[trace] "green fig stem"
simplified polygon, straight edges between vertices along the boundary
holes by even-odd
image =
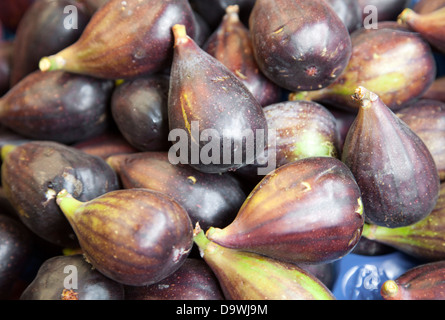
[[[56,198],[56,202],[64,214],[68,219],[72,218],[76,213],[76,210],[84,203],[76,199],[65,189],[63,189],[58,193]]]
[[[198,222],[196,225],[193,234],[193,239],[195,243],[199,248],[201,253],[202,254],[207,247],[210,242],[206,236],[205,236],[204,232],[201,228]]]
[[[365,223],[363,227],[362,236],[371,240],[375,239],[374,238],[374,234],[377,227],[376,225],[368,224]]]
[[[417,14],[415,11],[409,8],[407,8],[403,10],[397,18],[398,25],[399,24],[404,24],[410,20]]]
[[[44,57],[40,59],[39,64],[39,69],[43,72],[63,69],[66,63],[66,60],[62,57],[58,55],[51,55],[53,56]]]
[[[1,147],[1,160],[4,161],[7,155],[18,146],[15,146],[17,145],[7,144]]]
[[[293,92],[289,94],[288,99],[288,100],[293,101],[314,101],[323,98],[325,92],[324,89],[320,89],[322,90],[309,91],[305,91]]]
[[[388,280],[384,282],[381,288],[381,295],[388,298],[394,297],[398,294],[399,290],[399,288],[397,284],[394,280]]]

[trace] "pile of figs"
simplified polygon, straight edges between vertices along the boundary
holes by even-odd
[[[419,260],[417,267],[381,285],[381,298],[388,300],[445,299],[445,83],[439,62],[445,54],[445,1],[437,0],[274,0],[2,0],[0,6],[0,148],[1,152],[0,219],[0,299],[13,300],[334,300],[332,266],[349,254],[374,255],[381,246]]]

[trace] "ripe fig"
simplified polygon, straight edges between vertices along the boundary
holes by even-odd
[[[136,286],[149,285],[160,281],[175,272],[185,261],[193,245],[193,228],[187,213],[179,204],[167,195],[151,190],[140,188],[111,191],[89,201],[82,202],[74,198],[65,189],[57,194],[57,203],[75,231],[84,256],[93,267],[109,278],[122,284]]]
[[[169,139],[179,139],[172,148],[179,151],[177,162],[188,164],[200,171],[208,173],[219,173],[235,170],[253,161],[259,150],[263,151],[267,138],[267,124],[262,107],[239,78],[220,62],[200,48],[187,34],[184,25],[174,25],[173,30],[175,38],[174,58],[171,70],[168,104],[168,115],[170,132]]]
[[[124,300],[124,286],[106,277],[90,265],[81,254],[75,254],[66,256],[58,255],[50,258],[43,262],[33,280],[25,289],[21,295],[19,300]]]
[[[365,224],[363,231],[363,237],[383,244],[389,246],[416,258],[426,261],[432,261],[445,260],[445,235],[444,231],[445,225],[445,184],[441,184],[440,191],[440,195],[434,210],[425,218],[418,222],[408,226],[396,228],[390,228],[379,226],[372,224]]]
[[[125,286],[125,299],[128,300],[224,300],[224,296],[222,292],[218,281],[213,272],[203,259],[187,258],[179,269],[174,273],[168,277],[154,284],[146,286]]]
[[[422,140],[425,143],[432,155],[439,173],[439,176],[441,181],[445,180],[445,102],[427,99],[420,99],[411,103],[401,110],[398,111],[396,115],[412,129]]]
[[[408,270],[394,280],[388,280],[384,282],[381,288],[381,294],[384,300],[445,300],[445,261],[438,261],[419,265]]]
[[[432,84],[436,76],[436,63],[430,45],[418,34],[390,28],[383,28],[375,30],[367,30],[363,28],[357,30],[351,34],[352,46],[352,55],[348,65],[342,75],[333,83],[327,87],[316,91],[305,91],[295,92],[290,95],[289,100],[311,100],[329,104],[356,113],[360,106],[356,101],[350,99],[358,86],[362,86],[379,95],[383,102],[393,111],[400,109],[407,103],[421,96]]]
[[[359,241],[364,223],[363,210],[359,188],[351,172],[340,160],[330,157],[313,157],[303,159],[281,166],[264,178],[254,189],[244,203],[233,222],[223,229],[213,227],[206,231],[208,239],[224,247],[252,252],[285,261],[297,263],[325,263],[337,260],[349,253]]]
[[[114,90],[111,100],[111,110],[114,121],[122,134],[132,146],[141,151],[166,151],[171,146],[168,140],[168,99],[169,77],[162,75],[150,75],[152,76],[139,77],[125,81]]]
[[[41,59],[39,66],[42,71],[55,70],[63,70],[108,79],[114,79],[131,78],[144,74],[157,72],[169,66],[172,58],[173,36],[170,30],[174,24],[179,23],[186,25],[189,33],[193,38],[195,34],[195,22],[192,10],[187,0],[148,0],[144,1],[136,0],[110,0],[98,9],[89,22],[78,41],[55,54]]]
[[[221,62],[241,80],[252,93],[257,100],[263,107],[277,102],[281,99],[281,88],[264,76],[259,69],[254,57],[250,33],[246,26],[240,21],[239,14],[239,5],[227,6],[226,12],[220,25],[208,39],[203,48],[207,52]]]
[[[12,147],[7,153],[2,147],[3,161],[1,171],[2,184],[5,194],[19,215],[23,223],[36,234],[51,243],[61,246],[76,247],[78,243],[72,228],[55,202],[56,193],[66,188],[75,197],[82,201],[90,200],[102,194],[119,188],[118,180],[114,171],[100,158],[89,155],[79,150],[56,142],[40,141],[33,141]]]
[[[49,140],[67,144],[78,142],[102,133],[110,125],[109,104],[113,88],[113,82],[86,76],[73,74],[61,71],[46,73],[37,70],[24,78],[3,96],[0,100],[0,123],[15,132],[27,138],[35,140]]]
[[[375,224],[392,228],[406,226],[421,220],[430,214],[436,204],[439,193],[439,176],[433,157],[424,142],[401,120],[385,105],[378,95],[363,87],[359,87],[353,97],[361,106],[356,119],[349,130],[343,149],[342,160],[351,170],[355,177],[362,193],[366,221]]]
[[[294,264],[284,262],[264,256],[256,254],[232,249],[221,246],[216,243],[211,241],[205,236],[203,231],[197,226],[194,233],[194,240],[201,252],[203,258],[213,271],[218,279],[225,297],[228,300],[335,300],[334,296],[328,288],[315,276]]]
[[[257,62],[262,72],[279,86],[292,91],[318,90],[327,86],[336,80],[346,67],[351,56],[351,41],[348,30],[345,25],[330,5],[326,5],[325,1],[315,0],[302,0],[298,1],[282,0],[273,1],[267,0],[257,0],[250,16],[249,27],[251,34],[254,54]]]
[[[354,31],[362,26],[362,11],[358,0],[327,0],[326,2],[331,5],[334,10],[340,18],[347,28],[350,33]]]
[[[211,174],[198,171],[187,165],[174,165],[170,163],[168,152],[140,152],[138,153],[117,155],[107,158],[108,164],[117,172],[123,188],[145,188],[165,193],[173,198],[187,210],[193,225],[199,222],[201,226],[207,228],[211,226],[224,227],[232,221],[246,197],[245,193],[239,181],[229,173],[217,174]]]
[[[26,12],[30,7],[36,0],[4,0],[0,2],[0,21],[2,21],[3,25],[9,29],[15,31],[22,18]]]
[[[437,100],[445,103],[445,76],[443,76],[436,78],[436,79],[425,93],[423,94],[421,98],[428,99]]]

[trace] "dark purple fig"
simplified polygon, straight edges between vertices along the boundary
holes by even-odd
[[[211,228],[207,231],[208,239],[224,247],[252,252],[284,261],[299,263],[327,263],[341,258],[350,252],[360,239],[364,221],[360,190],[351,172],[340,160],[330,157],[313,157],[296,161],[278,168],[262,180],[249,195],[232,223],[223,229]]]
[[[13,51],[14,53],[13,45],[13,41],[0,41],[0,98],[11,88],[10,83],[12,65]]]
[[[173,30],[175,41],[174,59],[171,70],[169,96],[168,100],[169,140],[175,142],[170,151],[171,154],[180,153],[174,161],[188,164],[200,171],[210,173],[220,173],[237,169],[253,162],[258,150],[263,151],[267,138],[267,124],[262,107],[242,81],[218,60],[201,49],[187,34],[184,25],[174,25]]]
[[[93,14],[101,7],[110,0],[81,0],[81,3],[79,4],[83,5],[86,10],[91,14]]]
[[[114,90],[111,101],[111,110],[113,118],[119,130],[129,143],[137,149],[141,151],[166,151],[171,145],[168,140],[168,99],[169,77],[162,75],[141,77],[125,81]]]
[[[106,128],[110,125],[109,104],[114,86],[112,81],[98,79],[87,76],[73,74],[61,71],[46,73],[37,70],[27,76],[7,92],[0,100],[0,123],[15,132],[27,138],[38,140],[50,140],[68,144],[78,142],[92,137],[104,132]]]
[[[366,222],[393,228],[405,226],[418,222],[430,214],[436,204],[439,193],[439,176],[433,157],[425,144],[418,135],[414,132],[385,105],[378,95],[363,87],[358,87],[353,97],[361,106],[356,119],[349,130],[343,149],[342,160],[351,170],[355,177],[362,193]]]
[[[154,284],[147,286],[125,286],[125,299],[128,300],[224,300],[224,296],[222,292],[218,281],[211,269],[204,260],[192,258],[187,258],[179,269],[174,273],[168,277]]]
[[[439,173],[439,176],[441,181],[445,180],[445,102],[427,99],[420,99],[411,103],[397,113],[397,116],[404,122],[421,138],[428,148],[432,155]]]
[[[372,224],[365,224],[362,237],[391,247],[408,255],[424,261],[434,261],[445,260],[445,184],[441,184],[440,191],[440,195],[434,210],[425,218],[418,222],[408,226],[396,228],[389,228]]]
[[[36,0],[2,0],[0,3],[0,19],[5,27],[13,31],[15,31],[22,18],[26,12],[30,7]]]
[[[40,141],[34,141],[17,146],[6,152],[2,148],[3,159],[1,177],[4,190],[7,197],[19,215],[23,223],[36,234],[51,243],[62,246],[73,247],[77,246],[77,240],[71,227],[56,204],[55,198],[58,192],[66,188],[75,197],[82,201],[90,200],[102,194],[119,188],[118,179],[115,173],[104,160],[87,154],[77,149],[54,142]]]
[[[339,140],[338,145],[339,155],[341,155],[343,147],[343,145],[350,127],[354,121],[356,117],[356,115],[355,114],[348,111],[329,106],[327,106],[327,108],[334,117],[336,121],[336,125],[338,132],[339,136]]]
[[[57,194],[57,203],[74,229],[84,256],[93,267],[110,279],[126,285],[140,286],[154,284],[169,276],[180,268],[188,256],[193,244],[193,228],[187,213],[178,203],[168,196],[152,190],[140,188],[141,189],[125,189],[112,191],[86,202],[82,202],[73,198],[65,189]]]
[[[252,38],[253,50],[260,69],[267,77],[283,88],[294,91],[318,90],[327,86],[336,80],[346,67],[351,55],[351,41],[348,30],[333,8],[322,0],[302,0],[298,1],[282,0],[273,1],[267,0],[257,0],[250,16],[249,25]]]
[[[359,255],[368,256],[377,256],[392,253],[396,250],[392,247],[384,244],[377,241],[372,240],[362,236],[360,240],[356,246],[351,253]],[[365,231],[365,226],[364,229]]]
[[[371,14],[376,14],[377,21],[383,21],[396,20],[398,15],[408,4],[409,0],[357,0],[359,4],[361,13],[363,14],[363,21],[366,22],[366,18]]]
[[[343,22],[347,28],[350,33],[354,31],[362,26],[362,11],[359,2],[356,0],[327,0],[326,2],[333,7],[334,10]]]
[[[430,13],[445,6],[445,0],[420,0],[413,6],[413,10],[420,14]]]
[[[445,300],[445,261],[439,261],[419,265],[408,270],[394,280],[388,280],[384,282],[381,288],[381,294],[384,300]]]
[[[187,27],[190,36],[195,37],[195,21],[193,12],[187,0],[148,0],[144,1],[136,0],[110,0],[98,9],[89,22],[78,41],[55,54],[41,59],[39,66],[42,71],[55,70],[62,70],[89,75],[101,78],[112,79],[130,78],[145,74],[157,72],[169,66],[172,58],[174,41],[171,29],[174,24],[181,23]]]
[[[11,75],[11,86],[15,85],[27,75],[39,69],[39,62],[42,57],[56,53],[75,42],[81,35],[91,16],[84,11],[81,5],[78,1],[70,0],[40,0],[33,3],[21,20],[16,31],[14,41],[14,52]],[[74,11],[70,14],[75,15],[75,24],[68,24],[67,20],[68,16],[64,9],[68,6],[72,6],[67,8]]]
[[[445,103],[445,76],[443,76],[436,79],[429,88],[422,96],[421,98],[428,99],[437,100]]]
[[[317,278],[330,290],[332,290],[335,283],[336,277],[336,267],[334,262],[330,263],[310,264],[296,264],[302,269],[308,272],[313,275]]]
[[[123,188],[145,188],[158,191],[169,195],[185,208],[194,226],[198,221],[202,227],[208,228],[212,226],[225,227],[233,220],[246,197],[245,193],[239,181],[229,173],[217,174],[209,174],[198,171],[187,165],[174,165],[169,162],[169,156],[167,152],[141,152],[132,154],[111,156],[107,160],[108,164],[117,172]]]
[[[48,259],[42,263],[35,277],[20,296],[20,300],[124,300],[124,286],[106,277],[95,269],[87,262],[81,254],[64,256],[55,256]]]
[[[288,99],[293,100],[299,100],[306,99],[329,104],[356,113],[360,106],[357,102],[350,98],[358,86],[362,86],[379,95],[383,102],[393,111],[400,109],[407,103],[419,97],[430,87],[436,76],[436,63],[430,45],[419,34],[388,28],[373,30],[359,29],[351,34],[353,49],[352,56],[347,67],[341,76],[328,87],[315,91],[303,91],[292,93]]]
[[[281,88],[264,76],[258,67],[253,52],[250,33],[246,26],[240,21],[239,14],[239,5],[227,6],[226,12],[220,25],[208,39],[203,49],[222,63],[240,79],[252,93],[257,100],[263,107],[281,100]]]
[[[399,21],[406,24],[414,31],[418,33],[432,45],[436,49],[441,53],[445,53],[445,6],[432,12],[423,14],[416,13],[413,9],[407,8],[399,15],[398,20]]]
[[[13,285],[17,280],[29,261],[32,248],[32,236],[28,229],[19,221],[14,218],[1,213],[0,214],[0,286],[0,299],[8,299]]]

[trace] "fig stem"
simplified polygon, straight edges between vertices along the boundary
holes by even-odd
[[[398,24],[403,24],[410,20],[416,13],[416,12],[409,8],[405,8],[400,14],[397,19]]]
[[[226,14],[228,18],[230,21],[235,22],[239,21],[239,5],[230,5],[226,7]]]
[[[196,244],[199,248],[202,253],[206,248],[207,246],[210,242],[210,240],[208,240],[200,226],[199,223],[197,223],[194,230],[193,237],[194,235],[193,239]]]
[[[58,55],[51,55],[53,56],[44,57],[40,59],[39,64],[39,69],[43,72],[62,69],[65,65],[66,64],[66,60],[62,57]]]
[[[175,44],[174,45],[176,46],[180,44],[184,44],[188,42],[190,39],[187,34],[185,25],[179,24],[175,24],[172,28],[175,40]]]
[[[314,101],[323,98],[325,90],[321,89],[322,90],[311,91],[307,91],[293,92],[289,94],[288,99],[288,100],[293,101]]]
[[[399,288],[397,284],[394,280],[388,280],[384,282],[382,286],[381,291],[382,296],[391,297],[393,297],[397,295],[399,291]]]
[[[16,148],[16,145],[9,144],[5,144],[7,145],[2,146],[1,151],[1,157],[2,161],[4,161],[6,157],[12,150]]]
[[[64,214],[68,219],[72,218],[75,214],[77,209],[84,203],[76,199],[65,189],[63,189],[58,193],[56,198],[56,202]]]
[[[360,102],[363,109],[366,109],[371,107],[373,102],[375,102],[379,97],[374,93],[361,86],[356,89],[354,94],[352,95],[352,99],[357,101]]]

